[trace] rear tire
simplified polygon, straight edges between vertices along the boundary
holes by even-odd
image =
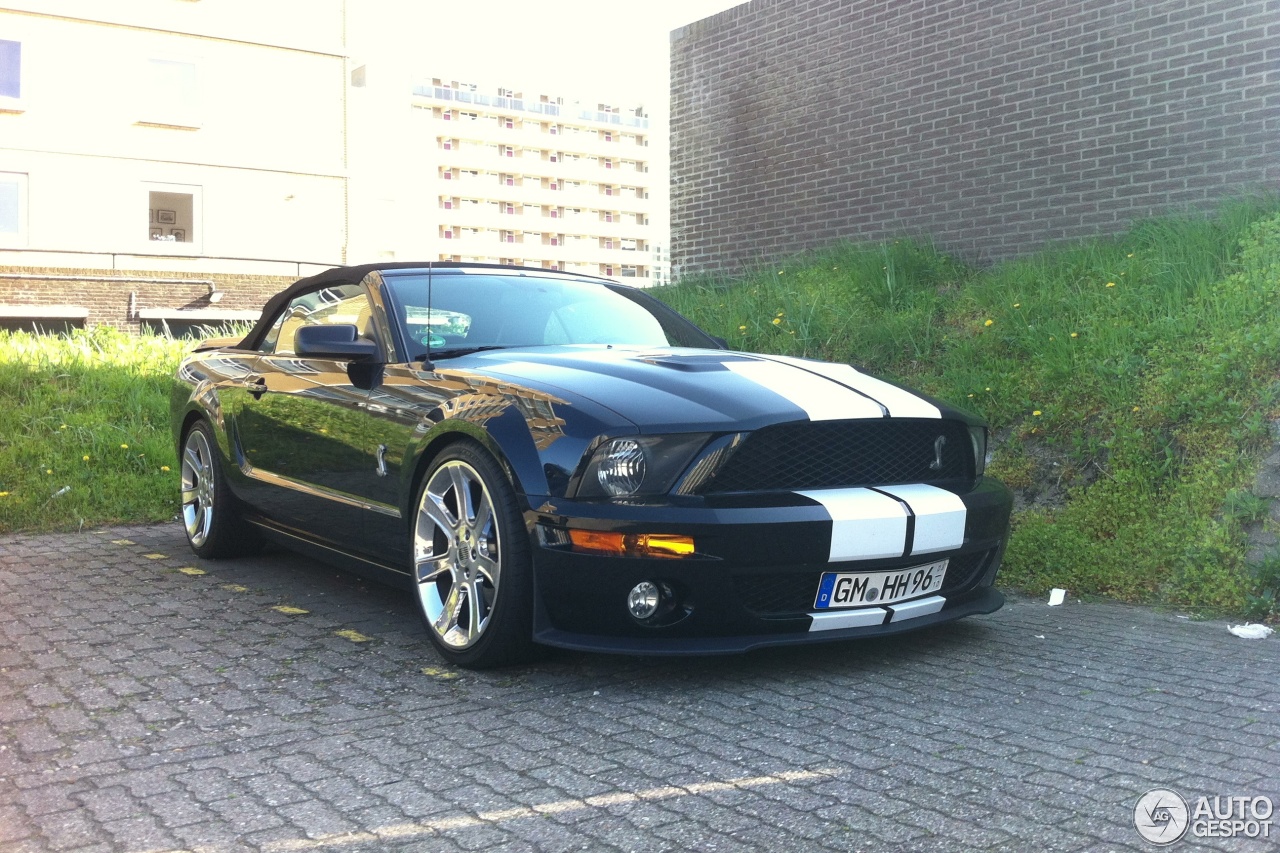
[[[412,528],[413,574],[419,608],[428,634],[438,652],[450,663],[472,669],[483,669],[526,661],[536,656],[537,647],[532,643],[532,569],[527,536],[511,485],[496,461],[486,451],[466,441],[447,446],[430,466],[419,487]]]
[[[212,429],[205,421],[198,421],[191,426],[183,439],[181,465],[181,514],[189,544],[199,557],[212,559],[241,555],[255,551],[261,543],[257,530],[244,521],[236,498],[230,491],[223,473]]]

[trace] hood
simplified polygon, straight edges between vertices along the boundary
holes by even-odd
[[[587,346],[495,351],[468,356],[451,365],[500,380],[514,381],[554,393],[581,395],[609,409],[638,426],[642,432],[753,430],[770,424],[789,421],[895,417],[940,418],[953,413],[916,394],[863,373],[850,366],[796,358],[699,349],[644,349],[619,347]]]

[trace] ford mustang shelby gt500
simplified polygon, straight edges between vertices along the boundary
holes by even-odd
[[[760,646],[883,635],[996,610],[1004,599],[993,587],[1008,531],[1011,493],[984,475],[986,428],[970,416],[842,364],[731,351],[645,292],[602,279],[535,269],[445,263],[393,264],[337,268],[297,282],[272,299],[246,338],[204,343],[179,368],[171,415],[181,460],[181,513],[191,546],[203,558],[238,554],[266,538],[412,588],[430,637],[444,658],[461,666],[484,667],[520,660],[542,645],[646,654],[737,652]]]

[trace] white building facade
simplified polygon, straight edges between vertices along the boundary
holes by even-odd
[[[0,10],[0,263],[6,266],[246,272],[289,275],[304,267],[326,267],[346,261],[346,163],[344,9],[342,0],[273,0],[269,5],[249,0],[139,0],[129,3],[103,3],[92,0],[13,0]]]

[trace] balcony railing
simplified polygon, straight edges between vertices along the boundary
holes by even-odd
[[[441,100],[550,116],[565,117],[619,126],[647,129],[649,125],[647,117],[643,117],[595,110],[585,110],[575,105],[563,105],[496,96],[430,85],[421,84],[413,87],[413,95]]]

